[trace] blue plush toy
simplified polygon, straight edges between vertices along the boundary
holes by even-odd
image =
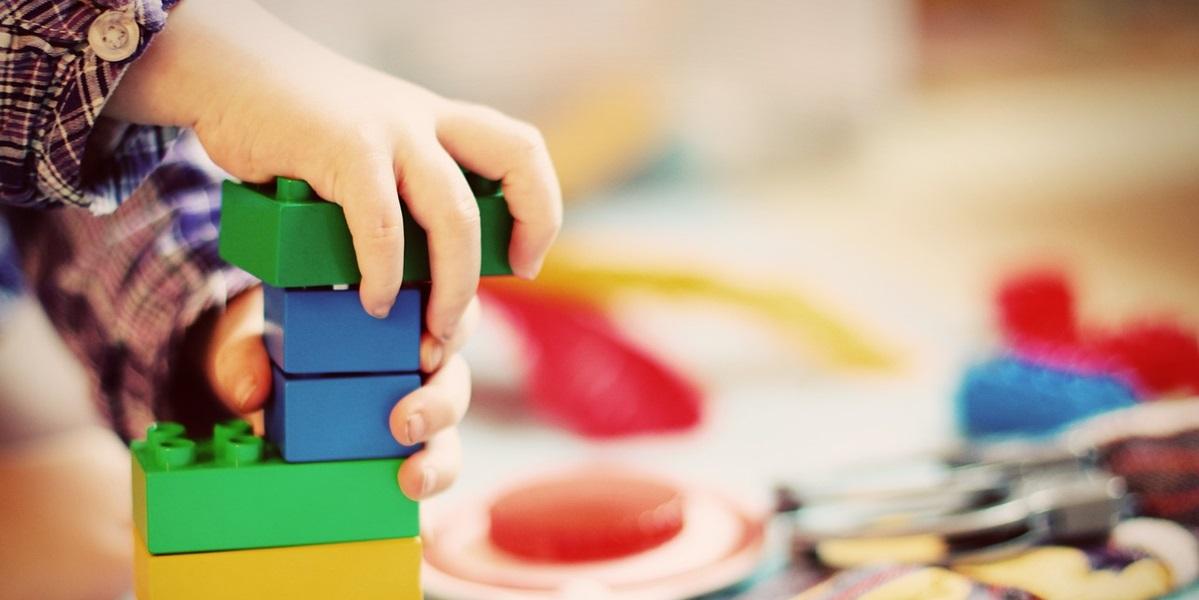
[[[1068,370],[1040,365],[1012,357],[1004,356],[975,365],[965,373],[956,397],[959,430],[968,438],[1021,435],[1032,436],[1051,434],[1080,419],[1135,404],[1137,395],[1128,383],[1112,375],[1074,372]]]

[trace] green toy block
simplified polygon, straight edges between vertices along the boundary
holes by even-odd
[[[500,181],[490,180],[471,172],[463,170],[464,176],[473,194],[477,197],[484,197],[502,195],[502,185]]]
[[[304,181],[279,177],[273,185],[257,185],[226,181],[222,185],[222,209],[219,246],[220,257],[275,287],[305,287],[358,283],[360,276],[350,234],[341,207],[316,196]],[[482,243],[481,276],[512,274],[507,252],[514,223],[498,183],[467,173],[467,179],[479,205]],[[429,281],[430,275],[427,236],[401,203],[405,239],[404,282]]]
[[[178,423],[162,422],[148,428],[146,439],[131,444],[135,527],[151,554],[164,554],[287,546],[411,537],[419,534],[418,504],[402,494],[396,479],[402,459],[389,459],[290,464],[282,461],[274,447],[252,433],[248,422],[233,421],[215,425],[212,439],[196,443]]]

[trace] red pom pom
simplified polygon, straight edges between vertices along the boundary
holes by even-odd
[[[1132,323],[1113,333],[1097,335],[1087,345],[1096,353],[1107,357],[1122,364],[1134,374],[1140,387],[1151,394],[1163,394],[1173,392],[1199,393],[1199,342],[1194,333],[1187,331],[1177,323],[1160,319]]]
[[[655,548],[675,537],[683,527],[683,494],[675,487],[640,476],[599,470],[547,480],[528,485],[500,497],[490,508],[489,540],[498,548],[527,560],[563,563],[620,558]]]
[[[1027,272],[1010,278],[1003,282],[996,296],[1001,331],[1012,346],[1074,344],[1078,338],[1073,293],[1065,274],[1055,270],[1040,270]]]

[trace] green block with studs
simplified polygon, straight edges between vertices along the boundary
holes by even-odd
[[[342,207],[318,198],[304,181],[278,177],[274,184],[256,185],[227,181],[223,183],[219,249],[220,257],[275,287],[305,287],[358,283],[361,277]],[[499,184],[468,173],[467,178],[479,206],[481,229],[481,276],[511,275],[508,253],[513,221]],[[404,282],[430,281],[429,254],[426,234],[409,214],[402,203],[404,234]]]
[[[403,459],[388,459],[292,464],[283,462],[274,447],[252,433],[248,422],[234,421],[215,425],[212,439],[198,442],[188,437],[181,424],[166,422],[151,425],[144,440],[137,440],[131,445],[135,529],[152,555],[287,546],[414,537],[419,533],[418,504],[405,496],[397,485],[397,473]]]

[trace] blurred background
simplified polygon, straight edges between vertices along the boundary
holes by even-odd
[[[962,366],[994,343],[991,296],[1000,275],[1028,264],[1062,264],[1077,281],[1083,313],[1101,322],[1137,310],[1167,310],[1199,317],[1199,5],[1185,1],[1009,1],[671,2],[550,3],[531,0],[491,5],[454,0],[435,3],[359,2],[333,13],[321,4],[269,0],[265,4],[281,18],[346,54],[448,95],[495,106],[542,127],[556,160],[568,202],[561,252],[595,262],[688,268],[718,279],[787,290],[851,330],[855,339],[896,359],[893,368],[857,368],[819,359],[821,341],[793,344],[774,322],[727,304],[631,292],[614,305],[621,330],[703,384],[706,414],[700,429],[682,437],[643,437],[598,444],[528,421],[485,393],[516,380],[511,335],[494,318],[471,349],[481,395],[466,426],[467,471],[447,501],[509,475],[514,465],[539,466],[551,446],[556,458],[614,452],[725,484],[765,491],[771,478],[944,444],[952,435],[951,392]]]
[[[325,3],[264,2],[283,19],[345,54],[449,96],[488,104],[540,126],[555,157],[567,200],[565,232],[547,273],[551,285],[586,296],[605,286],[603,307],[620,334],[701,390],[699,425],[633,435],[582,436],[528,411],[529,350],[514,322],[494,314],[468,351],[476,373],[477,399],[464,425],[465,469],[459,484],[430,507],[468,501],[517,476],[588,459],[620,460],[764,501],[777,482],[948,446],[956,439],[952,398],[965,366],[996,350],[993,290],[1003,275],[1030,266],[1056,265],[1074,280],[1082,317],[1101,326],[1135,313],[1168,313],[1194,326],[1199,317],[1199,3],[1182,0],[992,0],[664,2],[354,2],[333,13]],[[616,285],[614,272],[688,275],[689,294],[662,293],[673,284]],[[622,371],[573,364],[623,407]]]

